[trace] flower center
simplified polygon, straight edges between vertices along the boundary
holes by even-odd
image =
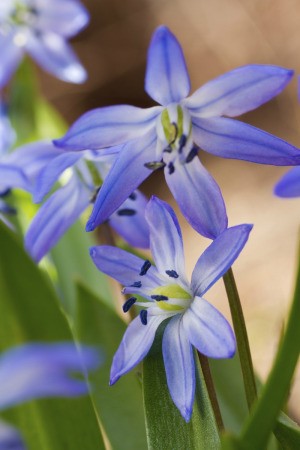
[[[32,6],[25,4],[21,1],[16,1],[13,9],[9,19],[10,23],[14,25],[32,25],[33,20],[36,18],[37,13],[36,9]]]

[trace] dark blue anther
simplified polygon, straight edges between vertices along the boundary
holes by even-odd
[[[130,309],[135,303],[137,299],[138,298],[132,297],[128,299],[127,299],[123,305],[123,312],[126,313],[127,313]]]
[[[145,275],[151,266],[151,264],[149,260],[146,260],[143,265],[139,274],[141,276]]]
[[[123,208],[125,209],[119,209],[117,212],[118,215],[121,216],[132,216],[136,214],[136,210],[128,208]]]
[[[171,145],[168,145],[163,151],[163,152],[168,153],[172,153],[172,149]]]
[[[139,316],[140,314],[140,319],[142,324],[145,325],[147,325],[147,317],[148,313],[147,310],[141,310]]]
[[[162,161],[154,161],[146,163],[143,165],[150,170],[154,171],[165,167],[166,164]]]
[[[136,201],[137,195],[134,191],[133,194],[132,192],[129,196],[129,199],[134,201],[135,199]]]
[[[179,277],[178,273],[174,270],[167,270],[165,271],[168,276],[172,278],[177,278]]]
[[[196,156],[198,152],[199,148],[197,146],[193,146],[186,158],[185,162],[188,163],[192,161]]]
[[[186,143],[187,139],[185,135],[183,135],[185,134],[181,135],[179,142],[179,147],[178,152],[181,153],[182,153],[182,151]]]
[[[175,167],[173,163],[171,161],[168,165],[169,173],[169,175],[173,174],[175,171]]]
[[[140,288],[142,285],[141,281],[136,281],[138,282],[134,282],[130,287],[133,287]]]
[[[151,295],[151,298],[154,300],[159,301],[163,301],[168,300],[168,297],[163,295]]]

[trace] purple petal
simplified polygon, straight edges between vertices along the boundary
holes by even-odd
[[[146,356],[150,349],[154,340],[156,331],[160,323],[167,318],[163,315],[161,316],[156,316],[148,317],[148,321],[147,325],[143,325],[139,317],[135,318],[129,325],[124,335],[121,343],[113,359],[110,376],[110,383],[111,385],[118,381],[120,377],[132,369],[136,365]]]
[[[26,190],[30,190],[30,182],[23,171],[17,167],[12,165],[0,164],[0,187],[1,191],[7,188],[20,188]]]
[[[226,229],[223,233],[218,236],[203,253],[198,260],[192,274],[191,288],[195,296],[196,295],[201,296],[227,271],[239,255],[247,242],[252,225],[245,224]]]
[[[198,158],[194,158],[191,162],[182,164],[177,160],[174,165],[175,171],[170,174],[166,166],[165,173],[166,181],[170,189],[184,216],[195,230],[204,236],[214,240],[227,226],[227,218],[225,204],[220,189],[215,181],[202,165]]]
[[[14,32],[12,32],[7,35],[3,36],[0,32],[0,53],[1,57],[0,72],[0,89],[7,84],[15,71],[21,60],[23,56],[23,48],[15,44],[16,36]]]
[[[291,165],[296,165],[300,163],[300,150],[281,139],[249,125],[235,120],[224,118],[219,118],[203,119],[193,118],[193,136],[196,143],[204,150],[215,155],[227,158],[244,160],[257,163],[274,165],[278,166]]]
[[[7,164],[15,166],[22,170],[30,181],[32,186],[34,185],[36,177],[43,168],[49,165],[52,160],[56,158],[63,153],[61,149],[56,148],[50,141],[41,141],[24,145],[16,149],[16,150],[2,158],[1,161]]]
[[[67,230],[80,216],[90,203],[90,192],[84,186],[81,181],[73,177],[68,184],[54,193],[42,206],[32,221],[25,237],[25,247],[36,262],[40,261],[51,249],[58,241]]]
[[[155,159],[155,155],[156,135],[155,130],[151,130],[144,138],[129,142],[123,147],[102,186],[95,202],[93,210],[86,226],[86,231],[92,231],[95,227],[109,218],[129,196],[151,173],[149,169],[144,166],[144,164]]]
[[[146,211],[146,217],[150,230],[150,248],[157,268],[160,273],[166,273],[166,270],[171,271],[175,271],[183,281],[186,277],[185,270],[183,244],[181,230],[176,216],[173,210],[168,204],[153,196],[149,202]]]
[[[0,408],[2,409],[36,398],[58,396],[70,397],[86,394],[88,390],[86,383],[82,380],[76,379],[71,377],[71,371],[84,373],[85,369],[90,370],[97,368],[99,365],[99,355],[93,348],[87,347],[82,347],[79,355],[74,343],[58,343],[56,344],[27,344],[10,350],[0,357]]]
[[[22,438],[20,434],[16,429],[2,421],[0,421],[0,450],[26,450],[26,448],[23,442]]]
[[[35,187],[34,192],[34,201],[37,203],[41,202],[46,194],[49,192],[53,185],[59,178],[62,173],[68,168],[74,165],[83,155],[77,152],[64,152],[59,155],[55,158],[50,161],[39,173],[36,179]]]
[[[12,126],[7,113],[7,108],[5,104],[0,100],[0,157],[1,157],[6,154],[12,146],[15,141],[16,137],[16,135],[15,131]]]
[[[155,120],[161,110],[161,107],[156,107],[144,109],[128,105],[117,105],[95,109],[86,113],[77,120],[71,127],[64,137],[55,141],[55,144],[60,147],[71,150],[82,150],[86,149],[97,150],[110,146],[113,146],[125,143],[140,136],[144,136],[151,128],[155,128]]]
[[[76,0],[51,0],[51,2],[44,2],[39,5],[39,13],[36,19],[37,21],[36,26],[41,30],[52,31],[62,36],[71,37],[75,35],[87,25],[89,21],[89,16],[88,12],[84,6]]]
[[[190,81],[182,49],[176,38],[166,26],[161,26],[156,29],[153,35],[148,52],[148,57],[145,81],[145,91],[156,101],[162,105],[167,105],[173,102],[178,102],[187,96],[190,90]]]
[[[190,342],[198,351],[207,356],[213,358],[231,358],[235,352],[235,338],[230,325],[220,312],[204,299],[196,296],[190,307],[183,316],[182,321],[183,330],[186,334]]]
[[[33,34],[31,34],[26,45],[26,48],[29,53],[43,69],[64,81],[75,83],[83,83],[87,77],[86,71],[81,64],[70,46],[62,37],[55,33],[47,32],[49,33],[43,33],[37,37]]]
[[[274,192],[277,196],[286,198],[295,197],[299,197],[300,195],[300,167],[296,167],[292,169],[287,173],[281,179],[276,185],[274,189]]]
[[[201,118],[225,115],[233,117],[254,109],[258,107],[280,93],[290,81],[293,75],[293,71],[276,66],[266,65],[247,65],[233,70],[208,82],[200,88],[186,100],[185,104],[192,115]]]
[[[149,249],[149,227],[145,217],[145,210],[147,203],[147,199],[140,191],[136,190],[131,195],[120,207],[117,211],[110,216],[109,221],[110,224],[119,235],[133,247]],[[123,214],[125,210],[135,213],[132,215]]]
[[[185,332],[182,326],[182,319],[181,315],[177,315],[171,319],[164,331],[162,346],[164,362],[166,373],[168,387],[173,401],[187,423],[191,419],[195,392],[195,373],[194,358],[192,348]]]
[[[136,282],[141,281],[141,290],[146,289],[152,289],[156,287],[160,284],[160,279],[157,273],[157,269],[153,266],[151,266],[146,275],[142,276],[139,275],[145,261],[137,256],[124,250],[115,247],[102,245],[104,246],[91,247],[90,252],[91,258],[98,269],[116,280],[121,284],[125,286],[129,286]]]

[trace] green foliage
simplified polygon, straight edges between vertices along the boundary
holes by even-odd
[[[72,335],[66,319],[61,310],[54,291],[49,281],[30,259],[23,249],[21,244],[13,233],[0,223],[0,240],[1,244],[0,261],[0,350],[5,350],[14,345],[35,341],[44,342],[72,340]],[[21,431],[30,450],[99,450],[104,449],[102,437],[90,397],[86,396],[78,399],[52,399],[33,401],[12,409],[4,414],[5,418],[15,424]]]

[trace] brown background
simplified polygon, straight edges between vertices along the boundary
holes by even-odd
[[[126,103],[147,107],[153,103],[143,91],[144,74],[147,48],[153,30],[160,24],[167,24],[182,43],[190,73],[193,90],[211,78],[240,65],[254,63],[273,64],[295,69],[296,74],[300,74],[300,0],[122,0],[85,0],[85,4],[91,13],[91,25],[74,40],[74,46],[89,74],[89,83],[79,86],[63,83],[50,76],[42,75],[42,90],[70,123],[86,110],[103,105]],[[231,225],[247,222],[255,224],[249,243],[234,268],[245,312],[254,360],[257,371],[264,378],[268,373],[284,323],[293,288],[300,217],[300,199],[282,200],[272,196],[273,185],[287,169],[220,159],[201,152],[200,158],[213,174],[222,188]],[[300,107],[297,100],[296,76],[284,93],[258,110],[245,115],[241,119],[279,136],[299,146]],[[197,257],[209,242],[192,231],[180,216],[184,232],[188,271],[191,272]],[[229,317],[223,286],[220,282],[206,297]],[[159,175],[160,184],[158,188],[157,177],[154,188],[153,177],[144,184],[144,190],[149,193],[154,191],[174,204]],[[298,371],[290,408],[300,417],[299,401],[300,397],[300,375]]]

